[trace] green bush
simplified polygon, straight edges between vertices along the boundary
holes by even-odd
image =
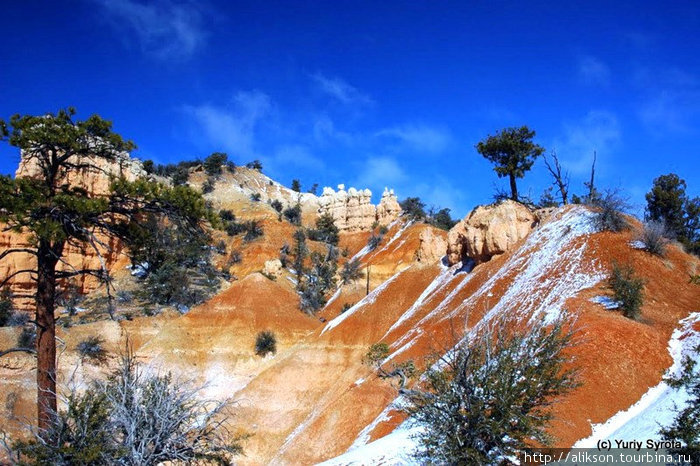
[[[210,177],[218,177],[222,172],[222,165],[227,164],[228,157],[226,153],[214,152],[204,160],[203,165],[206,172]]]
[[[388,344],[384,343],[376,343],[370,346],[366,354],[364,355],[362,360],[363,364],[374,367],[380,365],[383,360],[389,355],[389,348]]]
[[[559,397],[579,386],[576,370],[571,369],[571,358],[565,350],[571,344],[573,336],[572,326],[561,319],[547,325],[541,321],[521,331],[522,323],[506,317],[475,334],[446,354],[421,377],[423,381],[416,389],[405,391],[408,402],[405,409],[422,428],[416,436],[420,446],[416,454],[422,464],[496,465],[503,464],[504,458],[513,457],[534,444],[549,445],[553,440],[547,432],[552,417],[551,406]]]
[[[621,265],[614,261],[613,266],[609,279],[609,285],[613,292],[615,301],[619,303],[624,316],[633,319],[637,319],[641,312],[641,307],[643,303],[643,291],[644,283],[642,279],[636,276],[633,268],[628,265]]]
[[[267,330],[259,332],[256,337],[255,348],[255,353],[259,356],[263,357],[270,353],[275,354],[276,352],[276,343],[277,343],[275,334],[271,331]]]
[[[340,277],[343,284],[351,283],[363,277],[363,273],[359,270],[361,265],[359,259],[354,259],[346,262],[343,266],[340,273]]]
[[[294,225],[300,225],[301,221],[301,208],[298,204],[294,206],[285,208],[282,213],[285,219]]]
[[[246,233],[243,239],[246,243],[254,240],[263,235],[264,232],[259,222],[254,220],[249,221],[245,222],[244,226]]]

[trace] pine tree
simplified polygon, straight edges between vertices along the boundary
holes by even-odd
[[[490,135],[484,140],[479,142],[476,146],[477,151],[488,160],[495,164],[494,169],[499,178],[508,176],[510,182],[511,200],[519,201],[516,179],[523,178],[526,171],[530,170],[536,158],[544,152],[544,148],[532,142],[535,132],[526,126],[518,128],[513,127],[504,129],[495,135]]]
[[[24,162],[39,169],[35,176],[0,177],[0,221],[15,232],[29,236],[30,247],[8,249],[0,254],[0,259],[17,252],[35,256],[36,267],[16,272],[0,283],[1,288],[19,273],[30,273],[36,278],[36,293],[23,297],[32,297],[36,304],[37,403],[38,427],[41,432],[49,432],[55,422],[56,404],[56,377],[55,310],[58,282],[76,276],[91,275],[103,282],[111,291],[108,272],[103,258],[105,237],[120,239],[128,244],[142,224],[143,216],[150,214],[168,217],[172,223],[194,236],[204,234],[202,219],[216,220],[199,193],[183,186],[171,188],[142,179],[132,182],[121,179],[113,179],[110,194],[94,195],[65,181],[75,172],[104,174],[104,163],[117,163],[126,151],[133,149],[136,145],[113,132],[111,123],[94,114],[85,121],[74,121],[75,109],[69,109],[41,116],[12,116],[9,126],[0,120],[3,139],[7,138],[11,145],[21,149]],[[68,244],[93,250],[103,263],[99,269],[58,269]]]

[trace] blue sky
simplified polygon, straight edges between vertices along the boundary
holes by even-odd
[[[73,0],[58,2],[28,0],[3,4],[0,26],[4,36],[0,65],[0,119],[16,113],[38,114],[74,105],[81,119],[95,113],[114,121],[115,130],[138,144],[134,156],[163,163],[205,156],[214,151],[225,151],[238,164],[261,158],[267,174],[285,184],[298,177],[306,188],[312,184],[369,187],[377,200],[384,186],[394,187],[399,197],[419,196],[432,205],[449,207],[461,217],[475,205],[490,201],[495,188],[508,186],[473,148],[478,141],[504,127],[526,125],[537,131],[536,142],[557,153],[571,176],[572,191],[581,193],[596,149],[598,187],[623,189],[639,213],[654,176],[674,171],[687,181],[689,195],[700,195],[700,2],[657,3],[637,1],[538,2],[502,1],[455,2],[201,1]],[[541,160],[519,183],[519,190],[537,199],[550,181]],[[19,156],[16,150],[3,143],[0,147],[0,172],[13,173]]]

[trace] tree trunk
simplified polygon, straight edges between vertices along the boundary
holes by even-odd
[[[510,178],[511,198],[512,200],[517,201],[518,201],[518,195],[516,181],[515,175],[511,173],[509,176]]]
[[[55,318],[54,314],[56,282],[55,275],[57,262],[62,252],[62,246],[52,248],[47,241],[41,240],[38,248],[36,312],[37,336],[36,344],[37,356],[37,403],[38,425],[40,436],[44,437],[50,430],[54,423],[57,410],[56,385],[56,356],[55,333]]]

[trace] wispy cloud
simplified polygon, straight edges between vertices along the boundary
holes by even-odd
[[[163,60],[182,59],[190,58],[205,42],[207,34],[204,28],[205,11],[202,2],[198,2],[186,0],[177,2],[173,0],[162,0],[151,2],[143,2],[135,0],[93,0],[103,8],[114,27],[124,34],[133,34],[144,52]]]
[[[340,78],[334,77],[328,77],[320,73],[317,73],[311,76],[319,89],[324,93],[343,104],[348,105],[370,105],[375,102],[369,96]]]
[[[638,116],[647,129],[655,136],[666,136],[670,134],[690,133],[696,130],[700,121],[700,78],[677,68],[672,68],[667,70],[657,71],[646,69],[638,70],[635,76],[636,83],[643,89],[647,95],[638,109]]]
[[[379,190],[386,186],[397,186],[407,180],[407,174],[395,158],[384,156],[369,156],[363,165],[363,168],[356,180],[356,186],[363,187],[368,187],[374,190]]]
[[[447,130],[423,125],[406,125],[385,129],[376,133],[377,136],[384,137],[399,141],[403,150],[410,150],[418,152],[438,153],[444,151],[449,145],[452,139],[450,134]]]
[[[622,135],[618,119],[615,114],[607,111],[590,111],[585,117],[578,121],[568,123],[564,125],[563,134],[555,140],[553,145],[563,162],[573,175],[581,175],[587,172],[590,168],[594,151],[603,156],[614,151],[620,143]]]
[[[583,83],[591,85],[605,86],[609,86],[611,82],[611,72],[609,67],[604,62],[597,58],[592,56],[586,56],[580,58],[578,62],[578,76]]]
[[[194,106],[188,105],[183,107],[185,113],[193,118],[197,129],[202,133],[204,140],[221,150],[225,150],[233,155],[244,157],[250,159],[258,156],[255,145],[255,135],[256,127],[262,117],[268,114],[271,108],[271,101],[267,95],[258,91],[238,92],[233,99],[232,109],[205,104]]]

